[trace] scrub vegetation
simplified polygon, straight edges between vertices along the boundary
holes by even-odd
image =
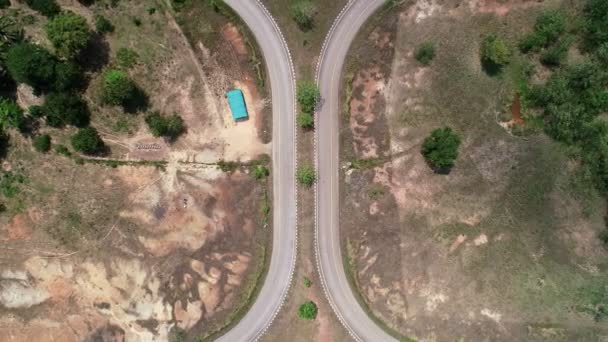
[[[360,34],[350,53],[350,63],[344,75],[345,83],[342,152],[341,228],[347,270],[354,287],[359,289],[361,303],[391,334],[423,340],[480,339],[543,341],[599,340],[604,336],[608,255],[605,219],[608,163],[604,161],[608,135],[605,120],[608,79],[607,46],[608,4],[604,1],[556,1],[533,2],[464,1],[458,9],[436,2],[432,11],[420,5],[398,6],[390,11],[381,11]],[[431,40],[435,44],[437,55],[427,67],[417,59],[416,48]],[[356,168],[352,160],[378,160],[369,168]],[[448,175],[435,175],[441,164],[450,168]],[[394,45],[381,43],[386,34]]]

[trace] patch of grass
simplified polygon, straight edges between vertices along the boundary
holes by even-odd
[[[352,169],[361,170],[368,170],[380,166],[385,162],[383,159],[379,158],[368,158],[366,159],[354,159],[350,161],[350,166]]]
[[[368,194],[369,198],[372,200],[376,200],[384,196],[385,192],[385,188],[382,186],[378,184],[373,184],[373,185],[369,187]]]
[[[5,171],[0,176],[0,193],[6,198],[12,198],[16,196],[16,195],[20,193],[21,189],[20,185],[26,183],[26,178],[23,174],[19,172]]]

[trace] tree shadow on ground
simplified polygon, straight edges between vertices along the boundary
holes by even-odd
[[[110,49],[109,45],[102,35],[94,33],[86,48],[77,59],[78,64],[86,71],[95,72],[99,71],[109,63],[110,57]]]
[[[140,87],[136,86],[135,92],[131,98],[123,103],[122,106],[125,112],[133,114],[140,112],[145,112],[149,107],[149,97]]]

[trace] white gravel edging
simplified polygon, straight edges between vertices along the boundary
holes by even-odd
[[[315,214],[314,218],[315,222],[315,253],[317,268],[325,296],[329,303],[334,313],[342,325],[353,339],[360,342],[363,342],[346,323],[341,313],[337,308],[330,295],[327,289],[326,280],[322,269],[320,265],[320,251],[318,242],[319,238],[318,213],[318,182],[316,182],[314,187],[315,199]],[[334,21],[324,41],[317,63],[315,79],[315,83],[319,86],[320,68],[326,53],[330,39],[333,35],[336,28],[346,13],[354,3],[357,0],[349,0]],[[319,166],[318,163],[318,131],[315,131],[314,147],[315,163],[315,169],[318,175]],[[318,123],[318,111],[315,111],[315,123]]]
[[[293,59],[286,40],[276,21],[270,12],[260,0],[255,0],[262,9],[269,19],[278,34],[281,38],[282,44],[289,58],[293,90],[292,94],[293,100],[293,112],[292,119],[294,123],[294,136],[295,140],[294,145],[294,156],[295,160],[293,174],[295,175],[298,164],[298,155],[297,150],[298,132],[296,122],[296,115],[297,111],[296,104],[296,77]],[[296,181],[295,196],[295,228],[294,251],[290,271],[288,284],[285,291],[281,295],[281,302],[279,306],[268,323],[264,328],[254,339],[254,341],[258,341],[267,331],[274,321],[285,303],[288,293],[292,286],[293,278],[297,256],[298,238],[298,192],[299,188]],[[273,226],[273,230],[280,228]]]

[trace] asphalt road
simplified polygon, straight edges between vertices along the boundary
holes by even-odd
[[[386,0],[352,0],[340,17],[338,18],[328,36],[317,71],[317,81],[320,88],[322,100],[321,108],[317,110],[316,133],[316,148],[318,180],[316,190],[316,250],[320,276],[327,296],[332,308],[342,323],[356,340],[370,342],[397,341],[373,322],[360,306],[353,293],[345,274],[339,231],[339,130],[341,77],[345,59],[351,44],[357,33],[364,23]]]
[[[257,0],[224,0],[239,15],[253,33],[263,53],[271,85],[273,120],[273,140],[272,144],[273,174],[273,236],[271,262],[263,286],[255,302],[240,322],[218,340],[227,342],[256,341],[272,322],[282,305],[289,288],[295,264],[297,231],[296,226],[297,219],[295,170],[296,164],[295,95],[294,75],[290,56],[286,45],[273,19]]]

